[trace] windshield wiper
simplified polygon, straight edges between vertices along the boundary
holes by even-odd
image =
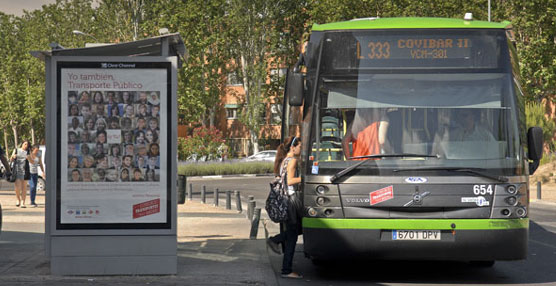
[[[472,168],[452,167],[440,167],[436,168],[421,168],[401,169],[397,169],[392,171],[394,172],[417,171],[443,171],[464,172],[474,174],[482,177],[491,179],[496,180],[500,182],[508,182],[508,178],[504,176],[498,176],[489,174],[485,172],[485,169],[481,168]]]
[[[381,154],[361,156],[353,157],[348,158],[351,159],[366,159],[361,161],[342,170],[335,174],[330,178],[330,182],[333,183],[338,179],[342,177],[351,171],[362,165],[370,160],[380,158],[390,158],[409,157],[424,158],[422,157],[431,158],[440,158],[440,156],[438,155],[415,154],[408,153],[404,153],[400,154]]]

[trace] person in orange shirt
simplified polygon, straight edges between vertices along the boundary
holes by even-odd
[[[389,123],[388,119],[384,111],[374,108],[362,108],[356,110],[353,122],[348,127],[342,142],[343,151],[347,160],[356,157],[370,155],[381,154],[382,147],[385,143],[386,139],[386,135]],[[352,142],[352,152],[350,152],[349,143]]]

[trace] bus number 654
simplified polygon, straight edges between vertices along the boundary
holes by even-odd
[[[474,185],[473,187],[473,191],[474,195],[484,195],[488,194],[491,195],[493,194],[492,185]]]

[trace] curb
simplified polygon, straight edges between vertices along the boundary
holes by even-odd
[[[556,202],[547,201],[543,200],[538,200],[534,199],[536,200],[530,200],[531,205],[532,204],[535,204],[547,207],[551,207],[556,208]]]

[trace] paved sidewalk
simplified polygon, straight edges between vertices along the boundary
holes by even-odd
[[[245,210],[240,214],[236,211],[201,203],[197,201],[187,201],[185,205],[178,205],[178,274],[169,276],[53,276],[49,274],[50,270],[49,262],[44,253],[44,193],[40,193],[37,197],[38,208],[16,208],[13,190],[0,189],[0,202],[3,208],[3,222],[0,237],[0,285],[176,285],[278,285],[279,281],[271,265],[264,240],[265,232],[262,222],[259,226],[258,240],[249,240],[251,222],[246,219]],[[277,233],[277,227],[273,224],[268,223],[271,233]]]

